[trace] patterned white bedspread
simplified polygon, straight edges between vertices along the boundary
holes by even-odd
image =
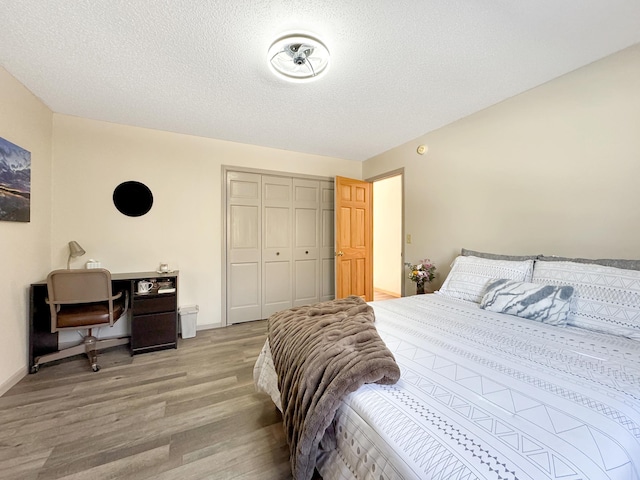
[[[448,298],[440,295],[423,295],[373,303],[378,331],[396,358],[402,372],[400,382],[392,386],[366,385],[348,397],[339,411],[335,423],[338,441],[337,449],[329,449],[319,458],[319,470],[325,480],[352,479],[489,479],[640,480],[640,342],[569,327],[561,328],[480,309],[477,304]],[[269,391],[263,374],[262,389]],[[257,365],[257,378],[264,368]]]

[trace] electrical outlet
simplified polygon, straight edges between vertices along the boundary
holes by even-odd
[[[407,244],[411,244],[412,242],[412,238],[411,234],[407,234],[406,237],[406,242]]]

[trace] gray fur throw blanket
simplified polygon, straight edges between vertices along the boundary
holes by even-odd
[[[289,445],[291,466],[294,480],[308,480],[312,478],[320,442],[331,424],[343,398],[366,383],[393,384],[400,378],[400,371],[393,356],[375,330],[373,309],[359,297],[352,296],[347,298],[294,308],[273,314],[268,320],[268,339],[277,376],[281,396],[285,434]]]

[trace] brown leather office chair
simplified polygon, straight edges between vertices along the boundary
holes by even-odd
[[[48,302],[50,306],[51,318],[51,332],[70,330],[88,329],[88,333],[81,344],[35,358],[34,371],[38,370],[40,364],[80,354],[86,353],[93,371],[101,369],[97,363],[97,350],[129,343],[129,337],[99,340],[92,335],[92,329],[105,326],[112,326],[127,311],[128,291],[112,294],[111,273],[105,269],[80,269],[76,270],[54,270],[47,276]]]

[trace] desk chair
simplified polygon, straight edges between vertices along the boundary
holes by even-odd
[[[105,326],[112,326],[128,309],[128,291],[112,294],[111,273],[105,269],[80,269],[76,270],[54,270],[47,276],[48,303],[50,307],[51,317],[51,332],[70,330],[87,329],[88,333],[81,344],[35,358],[33,372],[37,371],[40,364],[80,354],[86,353],[93,371],[97,372],[100,368],[97,362],[97,350],[129,343],[129,337],[99,340],[92,335],[92,329]]]

